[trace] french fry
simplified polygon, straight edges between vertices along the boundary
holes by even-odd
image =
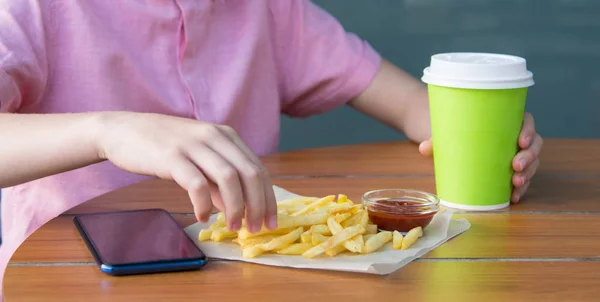
[[[245,247],[269,242],[275,238],[279,237],[280,235],[271,234],[269,235],[264,235],[262,236],[245,239],[240,239],[239,237],[233,240],[231,240],[239,244],[240,246]]]
[[[304,252],[313,247],[314,246],[309,243],[294,243],[276,251],[278,254],[285,255],[302,255]]]
[[[362,216],[361,216],[363,212],[362,210],[352,215],[352,216],[341,223],[342,227],[346,228],[357,224],[359,223]]]
[[[315,209],[321,205],[323,205],[331,202],[335,199],[335,195],[330,195],[314,201],[302,209],[296,212],[291,214],[291,216],[299,216],[307,213]]]
[[[344,229],[331,237],[326,241],[306,251],[303,256],[307,258],[312,258],[324,253],[328,250],[333,248],[341,244],[345,241],[352,238],[357,235],[362,234],[366,231],[361,225],[357,225]]]
[[[343,227],[336,221],[335,217],[329,217],[327,221],[327,225],[331,233],[334,235],[342,231],[343,229]]]
[[[212,231],[211,229],[202,229],[199,233],[198,237],[198,241],[203,242],[211,239]]]
[[[376,234],[378,231],[378,229],[377,225],[372,224],[368,224],[366,228],[366,234]]]
[[[223,212],[219,212],[217,215],[217,219],[215,222],[211,224],[209,228],[212,229],[218,229],[226,227],[226,223],[225,216]]]
[[[289,227],[285,228],[280,228],[273,230],[269,230],[265,228],[264,228],[260,231],[256,233],[251,233],[244,227],[242,227],[238,233],[238,238],[243,239],[247,239],[268,235],[280,235],[288,233],[294,229],[294,228]]]
[[[313,246],[315,246],[323,242],[328,240],[330,237],[322,235],[322,234],[317,233],[313,232],[312,235],[311,242]]]
[[[351,214],[349,216],[352,214],[351,212],[354,207],[353,205],[348,203],[343,203],[345,204],[333,204],[333,206],[318,211],[325,211],[331,214],[338,214],[347,213]]]
[[[351,213],[344,213],[342,214],[336,214],[334,217],[335,221],[338,223],[340,223],[347,219],[351,216]]]
[[[362,211],[361,217],[360,218],[359,223],[362,227],[366,229],[367,226],[369,222],[369,218],[368,213],[367,211]]]
[[[293,198],[280,201],[277,203],[278,207],[279,208],[292,206],[301,205],[306,205],[314,201],[320,199],[316,197],[299,197],[297,198]]]
[[[311,226],[317,224],[325,224],[329,216],[327,213],[317,213],[315,214],[309,214],[301,216],[288,216],[286,215],[278,216],[278,228],[295,228],[301,226]]]
[[[343,194],[338,194],[337,203],[339,204],[343,204],[347,202],[348,200],[347,196]]]
[[[308,227],[317,224],[325,224],[329,215],[326,213],[320,213],[318,214],[309,214],[301,216],[278,215],[278,229],[274,230],[270,230],[264,227],[257,233],[251,233],[244,227],[241,228],[238,234],[238,237],[244,239],[265,235],[272,234],[284,234],[290,232],[291,230],[301,226],[305,226]]]
[[[393,249],[396,250],[400,249],[402,245],[403,237],[403,236],[400,232],[396,231],[394,231],[393,234]]]
[[[218,242],[225,240],[223,239],[231,238],[235,237],[238,233],[230,231],[226,228],[219,228],[221,229],[216,229],[212,230],[211,237],[209,238],[213,241]]]
[[[345,242],[344,242],[343,246],[348,250],[355,253],[361,253],[363,249],[364,243],[362,235],[357,235],[352,238]]]
[[[376,235],[374,234],[368,234],[364,233],[366,234],[361,237],[363,237],[363,241],[365,242],[369,240],[368,239],[372,238],[372,237]]]
[[[409,248],[411,246],[417,241],[417,239],[423,236],[423,232],[421,227],[415,227],[409,231],[403,239],[401,245],[401,250],[405,250]]]
[[[331,249],[326,251],[325,254],[328,256],[333,257],[347,250],[343,245],[339,245]]]
[[[351,211],[350,209],[351,214],[356,214],[360,211],[363,210],[363,206],[361,205],[354,205],[351,209]]]
[[[343,245],[346,249],[352,252],[359,253],[362,251],[363,242],[362,240],[362,236],[358,235],[344,242]],[[334,217],[330,217],[328,220],[328,226],[331,231],[332,234],[337,234],[343,230],[343,227],[336,221]],[[360,241],[359,239],[360,236]]]
[[[312,237],[312,230],[308,229],[310,230],[308,230],[301,234],[301,240],[300,238],[301,243],[311,243]]]
[[[304,231],[302,227],[300,227],[285,235],[276,238],[267,243],[259,244],[245,248],[244,248],[242,253],[244,258],[253,258],[259,256],[265,252],[275,250],[295,241],[299,239],[300,236]]]
[[[310,231],[314,233],[316,233],[327,236],[331,236],[332,235],[327,225],[325,224],[318,224],[320,225],[315,225],[311,226]]]
[[[392,232],[387,231],[383,231],[374,235],[365,242],[365,247],[364,245],[363,253],[367,254],[372,253],[380,248],[387,243],[392,240],[393,237]]]

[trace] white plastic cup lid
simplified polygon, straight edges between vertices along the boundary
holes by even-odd
[[[431,56],[430,66],[424,69],[423,82],[434,85],[455,88],[478,89],[510,89],[528,87],[534,85],[533,74],[527,68],[525,59],[520,57],[502,54],[480,53],[444,53]]]

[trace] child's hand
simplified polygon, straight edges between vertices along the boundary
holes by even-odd
[[[536,172],[539,165],[539,161],[538,157],[541,151],[543,140],[541,136],[536,133],[534,119],[530,113],[525,113],[524,120],[518,143],[521,149],[519,153],[514,157],[512,165],[516,173],[513,176],[512,180],[514,187],[510,202],[516,203],[520,200],[528,188],[530,183],[530,180]],[[419,152],[426,156],[431,156],[433,152],[431,139],[422,143],[419,147]]]
[[[277,228],[276,202],[269,176],[259,159],[242,141],[231,127],[210,124],[194,120],[155,114],[127,113],[105,113],[101,119],[101,132],[98,136],[97,148],[101,158],[109,160],[120,168],[133,173],[156,176],[165,179],[174,180],[189,193],[198,221],[207,222],[213,206],[225,212],[228,227],[233,230],[238,230],[241,226],[241,220],[245,214],[248,231],[255,232],[260,230],[264,222],[270,229]]]

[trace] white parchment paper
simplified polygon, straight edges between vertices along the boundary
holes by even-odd
[[[186,232],[209,258],[233,260],[255,263],[266,265],[297,268],[330,270],[378,274],[382,275],[391,273],[401,268],[415,259],[420,257],[470,228],[470,223],[464,219],[452,220],[452,212],[446,211],[436,215],[430,224],[424,230],[424,235],[412,246],[406,250],[393,250],[390,243],[383,248],[371,254],[361,255],[346,254],[333,257],[320,257],[309,259],[300,256],[280,255],[267,253],[255,258],[243,258],[241,249],[238,244],[227,242],[215,242],[209,241],[201,242],[197,240],[200,230],[206,228],[216,220],[216,215],[212,216],[209,222],[204,224],[197,223],[185,228]],[[276,198],[279,201],[300,196],[279,187],[274,187]]]

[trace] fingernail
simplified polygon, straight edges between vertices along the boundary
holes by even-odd
[[[513,203],[518,203],[519,201],[519,195],[515,193],[515,194],[512,195],[512,199],[511,197]]]
[[[525,176],[522,176],[518,179],[520,179],[521,185],[524,185],[525,184],[527,180]]]
[[[233,222],[231,227],[232,231],[239,231],[241,222],[240,221],[236,221],[234,222]]]
[[[527,163],[526,159],[522,158],[520,160],[519,158],[518,164],[519,162],[519,166],[521,170],[524,170],[527,164]]]
[[[268,221],[268,227],[271,229],[276,229],[278,221],[277,222],[277,217],[278,216],[274,215],[270,217]]]
[[[249,224],[247,227],[249,232],[251,233],[255,233],[257,232],[257,228],[255,224]]]

